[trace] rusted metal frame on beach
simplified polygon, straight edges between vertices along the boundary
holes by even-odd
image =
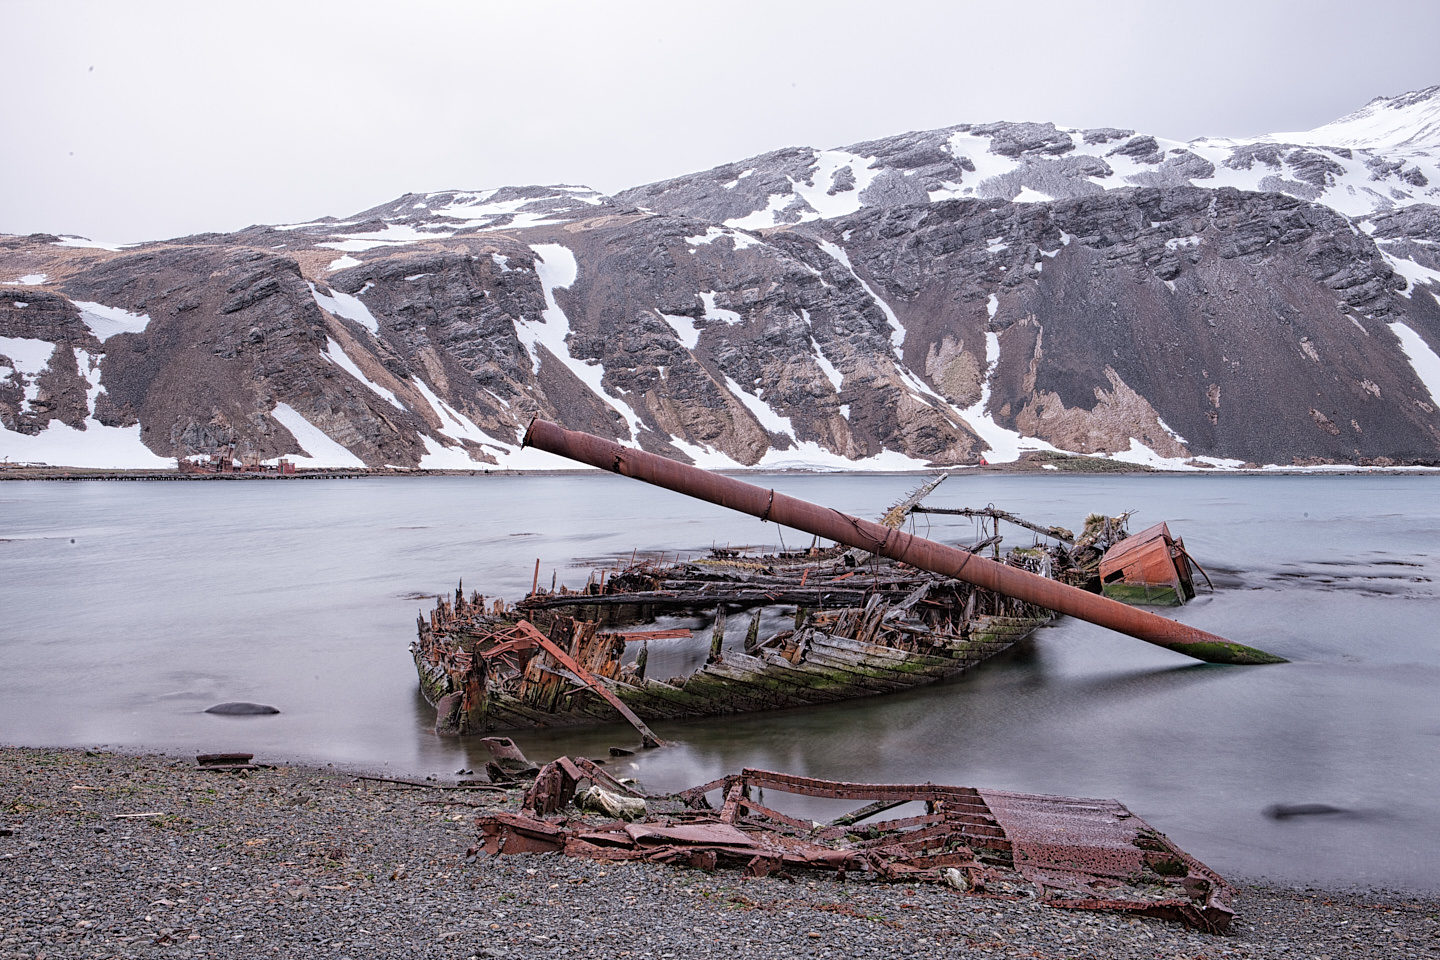
[[[540,816],[556,813],[572,801],[578,784],[585,780],[619,795],[631,797],[640,796],[588,759],[563,756],[540,769],[522,801],[522,810]]]
[[[644,860],[713,869],[722,861],[742,866],[748,875],[762,876],[786,868],[862,870],[884,880],[946,880],[958,870],[962,889],[981,895],[1002,895],[1017,881],[1033,889],[1042,903],[1059,908],[1117,910],[1176,920],[1210,931],[1224,930],[1233,915],[1227,883],[1115,801],[1040,796],[927,784],[858,784],[750,770],[667,797],[644,798],[696,805],[705,794],[721,788],[728,801],[719,816],[686,811],[633,822],[589,826],[564,811],[584,779],[598,784],[610,778],[587,760],[561,758],[542,770],[526,800],[524,815],[498,814],[480,818],[487,852],[563,851],[567,855],[609,860]],[[851,830],[831,826],[817,831],[812,822],[777,812],[747,799],[749,791],[763,787],[782,793],[836,798],[883,795],[902,802],[932,801],[932,810],[923,816],[900,818]],[[548,814],[561,818],[556,823],[534,818]],[[987,812],[977,827],[974,810]],[[612,780],[617,792],[636,795]]]
[[[896,799],[886,799],[872,802],[850,813],[834,819],[827,825],[832,828],[846,828],[868,818],[902,805],[909,801]]]
[[[523,444],[625,476],[644,481],[791,528],[801,530],[956,579],[1115,630],[1206,662],[1241,664],[1278,663],[1283,659],[1190,626],[1033,574],[891,528],[728,477],[715,474],[536,418],[530,424]]]
[[[752,815],[786,825],[801,832],[813,832],[813,822],[795,818],[743,796],[739,796],[735,801],[732,809],[735,811],[733,819],[726,822],[733,822],[740,819],[742,810],[748,811]]]
[[[959,798],[973,802],[979,800],[979,793],[972,788],[929,784],[883,784],[837,781],[776,772],[753,768],[746,768],[734,779],[751,785],[806,796],[840,799],[907,802],[914,801],[939,801]]]
[[[573,658],[527,621],[521,620],[517,626],[533,638],[536,643],[557,659],[621,714],[641,735],[643,745],[647,747],[656,747],[664,744],[633,711],[621,701],[616,694],[576,662]]]

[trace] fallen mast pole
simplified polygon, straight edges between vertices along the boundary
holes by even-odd
[[[611,472],[639,480],[857,548],[1081,619],[1209,663],[1256,664],[1286,662],[1280,658],[1164,617],[952,547],[745,482],[726,477],[536,418],[530,424],[523,444]]]

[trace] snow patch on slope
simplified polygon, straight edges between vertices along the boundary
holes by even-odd
[[[6,281],[4,285],[32,286],[46,284],[48,277],[43,273],[37,274],[28,274],[9,281]]]
[[[483,446],[496,460],[495,464],[473,460],[463,447],[447,447],[426,436],[421,437],[427,451],[418,464],[423,469],[493,469],[534,470],[576,469],[578,464],[532,448],[521,448],[518,442],[508,443],[495,439],[469,418],[439,397],[424,381],[417,378],[411,381],[441,420],[441,435],[451,440],[464,439]]]
[[[1402,322],[1393,322],[1389,326],[1399,340],[1402,350],[1409,361],[1416,375],[1429,392],[1433,404],[1440,405],[1440,357],[1413,328]]]
[[[343,369],[378,396],[402,411],[406,409],[394,393],[376,383],[366,376],[355,362],[334,338],[327,338],[327,350],[321,357]]]
[[[753,230],[775,227],[778,223],[778,215],[786,210],[796,201],[797,197],[794,193],[777,193],[769,195],[766,207],[743,217],[729,219],[723,222],[725,226],[743,230]]]
[[[0,366],[0,372],[10,370],[3,378],[8,379],[17,375],[25,391],[20,412],[28,412],[39,391],[38,379],[47,367],[56,348],[55,343],[37,339],[0,337],[0,356],[9,357],[10,363]]]
[[[1193,471],[1208,470],[1212,468],[1225,469],[1236,469],[1243,466],[1243,461],[1210,457],[1182,458],[1174,458],[1164,457],[1137,439],[1132,437],[1127,450],[1109,455],[1092,455],[1096,459],[1107,459],[1170,471]],[[1208,468],[1199,464],[1209,464]]]
[[[1417,284],[1433,284],[1440,287],[1440,272],[1423,266],[1410,259],[1391,255],[1385,251],[1383,242],[1376,245],[1396,274],[1404,278],[1407,282],[1406,288],[1398,292],[1407,298],[1411,297]]]
[[[364,303],[355,296],[333,289],[330,295],[321,294],[313,283],[308,283],[314,300],[320,307],[333,315],[352,320],[362,325],[373,334],[379,334],[379,323]]]
[[[81,301],[72,301],[80,311],[82,320],[97,338],[103,343],[111,337],[124,333],[139,333],[145,330],[150,320],[149,315],[133,313],[120,308],[106,306],[98,303]]]
[[[323,468],[351,468],[366,469],[363,461],[311,423],[292,407],[283,403],[277,403],[270,415],[289,431],[302,449],[302,455],[291,455],[290,459],[300,466]]]
[[[883,450],[874,456],[859,460],[848,460],[811,441],[800,442],[788,450],[768,450],[759,462],[748,467],[723,453],[679,439],[672,439],[672,444],[688,456],[700,468],[712,470],[742,469],[763,470],[793,470],[817,472],[886,471],[909,471],[927,469],[930,464],[893,451]]]
[[[880,297],[866,281],[859,276],[852,265],[847,253],[841,247],[826,239],[819,239],[818,244],[819,248],[833,259],[842,265],[861,286],[884,314],[891,329],[891,344],[896,356],[900,357],[905,338],[905,331],[898,318],[887,302]]]
[[[745,319],[738,312],[717,306],[715,300],[717,295],[715,292],[705,291],[698,294],[704,306],[704,318],[708,320],[719,321],[729,325],[740,323]]]
[[[972,183],[953,196],[974,196],[977,188],[982,187],[986,181],[1012,172],[1021,166],[1020,161],[991,152],[992,139],[986,136],[974,135],[962,131],[953,133],[948,140],[946,146],[950,153],[958,159],[969,159],[976,169],[963,178]]]
[[[175,466],[175,460],[156,455],[140,441],[141,426],[121,427],[106,426],[87,418],[84,430],[79,430],[53,419],[42,432],[33,436],[0,429],[0,458],[19,463],[42,463],[54,466],[132,469],[169,469]]]
[[[895,451],[885,450],[871,457],[857,460],[848,460],[811,441],[806,441],[789,450],[768,450],[754,468],[830,472],[871,471],[910,471],[930,469],[929,463]]]
[[[996,332],[986,332],[986,365],[980,398],[971,406],[961,411],[961,415],[974,431],[990,449],[985,459],[993,463],[1005,463],[1017,461],[1022,451],[1055,450],[1053,446],[1040,439],[1026,437],[1015,431],[1000,426],[987,410],[991,392],[991,380],[1000,356],[999,336]]]
[[[1035,203],[1052,202],[1055,198],[1047,194],[1043,193],[1028,187],[1022,187],[1018,194],[1013,198],[1013,202],[1018,203]]]
[[[91,240],[87,238],[76,236],[63,236],[51,245],[71,248],[92,249],[100,249],[114,252],[118,252],[137,244],[118,244]]]
[[[439,397],[423,380],[417,378],[410,381],[422,395],[441,422],[440,434],[454,440],[464,439],[502,451],[508,449],[508,445],[497,440],[487,433],[469,418]]]
[[[773,433],[784,434],[795,440],[793,423],[789,418],[781,415],[758,395],[747,392],[732,378],[727,375],[725,381],[728,390],[739,399],[765,429]]]
[[[319,243],[315,246],[351,253],[364,251],[379,247],[390,247],[406,245],[429,240],[443,240],[454,236],[453,232],[423,231],[412,225],[395,223],[387,223],[382,230],[344,235],[343,239]]]
[[[1273,134],[1270,138],[1282,142],[1311,145],[1326,145],[1382,151],[1440,150],[1440,85],[1395,97],[1378,97],[1351,114],[1309,131]]]
[[[94,404],[103,389],[100,382],[99,358],[76,348],[77,365],[86,382],[87,414],[80,430],[54,419],[36,436],[0,428],[0,459],[25,463],[43,463],[57,466],[140,469],[163,469],[173,467],[175,461],[155,454],[141,443],[139,424],[129,427],[106,426],[93,418]],[[0,353],[9,358],[9,364],[0,364],[0,372],[10,370],[10,377],[18,374],[24,385],[25,395],[21,410],[26,412],[38,394],[38,378],[49,365],[58,345],[46,341],[26,338],[0,337]]]
[[[727,230],[713,226],[709,226],[704,234],[685,238],[687,244],[693,247],[710,244],[721,239],[728,239],[732,241],[735,250],[741,250],[754,246],[764,246],[759,240],[745,233],[735,230]]]
[[[470,458],[466,449],[460,446],[445,446],[429,435],[421,434],[420,438],[426,450],[418,462],[419,469],[434,470],[458,469],[467,470],[474,469],[478,466],[489,467],[489,463],[480,463]]]
[[[819,344],[812,335],[810,341],[811,353],[819,367],[830,382],[838,394],[841,389],[843,381],[842,375],[838,370],[825,356]]]
[[[695,325],[693,318],[682,315],[672,315],[663,313],[657,310],[656,312],[672,329],[683,346],[689,350],[694,350],[698,344],[700,331]]]
[[[809,183],[792,182],[795,191],[812,209],[815,213],[802,215],[801,220],[846,216],[859,210],[861,206],[860,195],[874,180],[880,171],[873,169],[874,158],[855,155],[842,150],[823,150],[815,158],[816,169]],[[842,170],[849,170],[853,184],[845,189],[836,189],[836,179]]]
[[[572,251],[562,244],[533,244],[531,248],[536,255],[536,272],[541,283],[545,306],[541,321],[515,320],[517,335],[530,353],[534,371],[539,372],[540,360],[537,345],[543,345],[595,394],[619,412],[626,421],[633,438],[641,429],[641,421],[629,404],[606,391],[603,382],[606,370],[600,362],[577,359],[571,355],[566,341],[570,332],[570,321],[555,299],[555,290],[571,286],[578,277],[578,264]]]

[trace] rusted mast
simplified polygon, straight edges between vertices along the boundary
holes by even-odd
[[[960,550],[751,484],[683,464],[536,418],[531,422],[523,444],[600,468],[842,543],[1085,620],[1209,663],[1258,664],[1286,662],[1280,658],[1161,616]]]

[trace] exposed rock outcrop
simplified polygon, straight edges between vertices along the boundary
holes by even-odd
[[[1177,144],[1125,130],[1009,124],[961,125],[824,151],[794,148],[605,197],[582,187],[539,187],[407,195],[351,217],[188,237],[115,252],[49,236],[0,238],[0,449],[14,461],[57,456],[52,440],[105,436],[153,459],[236,449],[256,457],[294,456],[311,463],[452,467],[536,465],[517,442],[534,414],[668,455],[715,465],[927,466],[1006,460],[1036,448],[1180,463],[1440,462],[1440,422],[1429,365],[1440,343],[1440,206],[1440,174],[1424,154],[1278,140]]]

